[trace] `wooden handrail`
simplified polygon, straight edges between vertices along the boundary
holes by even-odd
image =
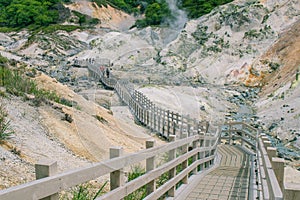
[[[198,159],[194,162],[200,164],[214,159],[215,151],[214,151],[217,147],[217,137],[196,135],[194,136],[182,139],[164,145],[143,150],[139,152],[115,158],[102,162],[97,163],[90,166],[41,179],[0,191],[0,200],[22,199],[26,200],[33,199],[40,199],[67,189],[74,186],[110,173],[125,167],[133,165],[161,153],[169,152],[170,150],[179,148],[183,146],[191,144],[195,141],[206,140],[214,141],[214,144],[208,147],[200,146],[192,151],[188,152],[164,165],[166,169],[173,168],[179,164],[200,152],[214,152],[214,154],[209,157]],[[150,175],[147,174],[144,176],[151,180],[166,171],[159,168],[149,172]],[[192,171],[193,169],[189,167],[188,169]],[[148,178],[153,176],[154,178]]]
[[[104,85],[108,88],[114,89],[119,96],[123,102],[127,104],[130,110],[141,123],[149,128],[154,131],[158,132],[162,136],[169,139],[169,135],[177,135],[179,138],[185,131],[189,135],[199,134],[201,132],[207,132],[209,124],[206,122],[201,122],[195,119],[192,119],[187,116],[183,116],[178,113],[167,110],[161,109],[142,93],[134,89],[133,85],[126,80],[117,80],[110,72],[109,78],[105,77],[100,69],[95,62],[88,65],[88,68],[94,76],[98,77]]]
[[[270,160],[261,138],[259,138],[258,141],[258,149],[257,153],[259,154],[259,161],[261,173],[260,175],[262,180],[262,185],[264,193],[266,199],[271,198],[269,199],[279,200],[283,199],[283,194],[277,179],[276,177]]]

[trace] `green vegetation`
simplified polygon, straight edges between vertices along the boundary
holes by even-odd
[[[0,56],[0,86],[4,87],[8,93],[9,93],[16,96],[20,96],[24,98],[25,99],[30,99],[35,104],[33,105],[39,106],[42,102],[53,101],[71,107],[75,105],[76,107],[76,102],[73,102],[68,100],[64,98],[60,98],[55,92],[53,92],[43,89],[39,89],[35,81],[32,80],[25,76],[25,72],[21,70],[12,70],[7,67],[3,64],[3,59],[5,62],[5,58],[4,58]]]
[[[0,103],[0,144],[4,141],[10,138],[10,137],[14,132],[14,131],[10,129],[10,122],[11,121],[7,120],[7,113],[4,107],[4,104],[2,103]]]
[[[258,30],[253,29],[246,32],[245,31],[244,38],[246,39],[253,40],[251,39],[256,39],[260,40],[265,39],[272,36],[273,34],[274,36],[274,31],[272,29],[269,25],[265,25],[264,27]]]
[[[94,192],[91,191],[93,187],[91,184],[84,184],[80,185],[74,189],[72,191],[72,197],[70,198],[66,197],[62,197],[61,199],[68,200],[93,200],[97,198],[97,197],[103,193],[103,190],[107,183],[108,182],[105,182],[98,191]]]
[[[203,45],[207,42],[210,37],[211,37],[212,33],[209,33],[208,35],[207,31],[208,27],[206,26],[204,26],[198,25],[196,30],[192,35],[199,44],[199,45]]]
[[[96,3],[100,6],[102,5],[106,6],[108,4],[116,8],[124,11],[131,14],[139,14],[139,13],[144,11],[145,7],[144,6],[145,1],[139,1],[141,0],[136,1],[132,0],[98,0],[94,0],[92,1]]]
[[[280,64],[278,63],[267,60],[262,60],[262,64],[269,66],[270,70],[270,72],[272,72],[278,70],[280,68]]]
[[[38,88],[36,83],[23,75],[20,71],[16,70],[15,71],[11,70],[6,67],[1,67],[0,70],[0,86],[1,86],[5,87],[7,92],[13,95],[18,96],[27,97],[25,96],[29,94],[34,95],[34,99],[39,106],[39,102],[46,100],[46,99],[51,100],[58,102],[60,102],[60,98],[53,92],[50,92],[46,90],[40,89]]]
[[[140,28],[145,27],[151,25],[167,25],[176,17],[172,15],[167,3],[166,0],[139,0],[135,1],[131,0],[92,0],[99,5],[103,5],[105,6],[109,4],[114,7],[122,10],[128,13],[136,15],[140,15],[144,14],[145,18],[143,19],[137,20],[135,26]],[[217,6],[225,4],[230,2],[233,0],[183,0],[179,1],[177,6],[181,9],[185,10],[190,18],[197,18],[203,15],[208,13]]]
[[[6,32],[14,30],[17,28],[31,27],[32,30],[38,27],[45,27],[53,24],[57,24],[70,16],[70,11],[61,4],[64,3],[70,3],[70,0],[0,0],[0,27],[1,25],[0,31]],[[140,27],[145,27],[151,25],[168,25],[177,16],[173,16],[167,4],[166,0],[136,0],[138,1],[130,0],[92,0],[100,6],[107,6],[108,4],[116,8],[124,11],[130,14],[139,15],[144,15],[146,18],[137,20],[135,26]],[[177,6],[181,9],[185,10],[190,18],[197,18],[210,12],[214,7],[233,1],[231,0],[180,0]],[[97,24],[99,20],[91,18],[85,15],[75,11],[71,11],[78,19],[79,26],[86,25],[92,25]],[[60,25],[58,28],[62,28]]]
[[[24,27],[29,25],[34,24],[38,26],[44,26],[58,22],[59,17],[59,13],[55,6],[61,1],[57,0],[39,0],[41,1],[33,0],[0,0],[0,24],[9,27]]]
[[[162,3],[156,2],[155,2],[151,4],[148,6],[147,7],[145,11],[145,19],[137,20],[136,25],[138,27],[144,27],[150,25],[159,25],[167,18],[171,18],[171,12],[168,7],[167,3],[164,1],[160,2]]]
[[[279,63],[271,62],[269,63],[269,67],[270,67],[272,71],[277,71],[275,70],[279,69],[280,65]]]
[[[87,25],[95,25],[99,23],[99,19],[95,18],[90,18],[92,17],[88,16],[76,11],[72,11],[73,14],[78,18],[78,22],[80,26]]]
[[[133,180],[145,174],[145,171],[142,166],[138,165],[132,167],[131,172],[129,172],[128,177],[128,182]],[[130,194],[123,199],[128,200],[144,199],[146,196],[146,186],[142,186],[141,188]]]
[[[94,115],[94,116],[99,122],[104,123],[108,123],[108,121],[106,119],[99,115]]]
[[[182,0],[181,3],[181,8],[187,11],[189,17],[192,18],[197,18],[209,13],[216,7],[227,3],[232,2],[232,0]]]
[[[67,32],[71,32],[77,29],[82,29],[82,27],[73,25],[63,25],[57,24],[53,24],[45,27],[41,27],[33,31],[35,32],[37,32],[35,33],[42,31],[40,32],[47,33],[53,33],[57,31],[58,30],[62,30]]]

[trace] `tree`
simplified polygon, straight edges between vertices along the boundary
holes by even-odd
[[[0,23],[3,23],[8,26],[15,27],[22,27],[27,26],[31,24],[42,25],[47,25],[53,23],[57,20],[58,16],[58,12],[54,10],[51,10],[51,6],[60,1],[58,0],[52,0],[48,1],[44,0],[40,1],[34,0],[14,0],[3,3],[5,0],[0,0],[0,5],[2,5],[1,10],[0,19]]]

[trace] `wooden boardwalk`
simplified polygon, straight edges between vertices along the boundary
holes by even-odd
[[[220,165],[216,169],[205,175],[189,194],[186,200],[213,200],[233,200],[237,199],[241,200],[248,199],[248,194],[249,178],[250,168],[249,155],[245,153],[235,146],[223,145],[219,145],[218,152],[221,157]]]

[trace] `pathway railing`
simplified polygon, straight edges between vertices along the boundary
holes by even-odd
[[[209,168],[214,164],[217,146],[220,140],[224,140],[229,144],[237,144],[252,156],[250,183],[250,192],[249,199],[294,200],[300,199],[300,186],[288,183],[284,183],[284,160],[280,158],[276,158],[276,148],[270,147],[271,143],[263,133],[259,135],[256,129],[243,122],[231,122],[225,123],[221,130],[221,133],[217,132],[208,133],[208,123],[203,123],[170,111],[158,108],[155,104],[139,91],[135,90],[133,86],[124,80],[117,81],[112,75],[106,77],[102,70],[89,61],[87,61],[90,74],[100,80],[109,88],[116,90],[122,101],[126,103],[135,116],[141,123],[165,137],[171,142],[156,148],[154,140],[150,140],[146,142],[146,149],[129,155],[123,155],[123,147],[110,148],[110,159],[102,162],[96,163],[91,166],[55,175],[56,167],[56,162],[36,164],[36,176],[38,180],[21,185],[13,187],[0,191],[0,200],[20,199],[24,200],[45,198],[58,199],[58,193],[63,190],[67,190],[71,187],[78,185],[105,175],[110,174],[110,185],[111,191],[96,199],[122,199],[142,187],[146,187],[146,199],[157,199],[162,196],[169,197],[175,196],[177,187],[181,184],[188,184],[190,177]],[[145,174],[129,182],[125,181],[124,170],[129,167],[140,163],[145,162],[146,170]],[[167,160],[161,166],[156,166],[158,157],[161,153],[167,155]],[[166,173],[168,178],[165,183],[158,187],[155,182]]]
[[[101,64],[99,66],[95,66],[95,64],[92,64],[87,66],[90,72],[90,75],[100,80],[106,86],[115,90],[123,102],[128,105],[129,108],[139,122],[168,139],[170,135],[176,135],[177,137],[181,137],[181,135],[186,133],[188,136],[200,134],[204,134],[208,131],[209,123],[205,121],[200,121],[180,114],[169,110],[163,109],[159,107],[142,93],[134,89],[134,86],[125,80],[121,80],[117,81],[117,80],[111,73],[109,78],[105,77],[103,73],[100,68]]]
[[[233,144],[238,145],[244,149],[247,152],[253,155],[253,160],[251,168],[250,186],[249,191],[253,191],[251,199],[280,200],[282,199],[287,200],[293,200],[300,199],[300,185],[296,184],[288,183],[284,182],[284,164],[285,162],[283,158],[277,158],[277,148],[271,147],[271,143],[269,139],[265,134],[261,133],[256,129],[249,125],[243,122],[226,122],[222,128],[221,135],[221,140],[225,140],[229,144]]]
[[[126,81],[116,81],[110,87],[114,88],[120,97],[129,107],[132,112],[140,122],[168,139],[170,135],[175,135],[181,137],[183,133],[189,136],[199,134],[208,134],[209,123],[203,122],[183,116],[177,113],[162,109],[158,107],[144,95],[140,92],[133,89],[135,88]],[[284,190],[283,185],[279,191],[278,188],[278,176],[274,178],[274,171],[271,164],[272,157],[268,159],[264,155],[266,150],[260,141],[257,129],[243,122],[228,122],[223,125],[221,137],[217,140],[226,139],[230,145],[235,144],[237,140],[241,147],[248,153],[252,155],[252,160],[255,162],[250,165],[252,166],[251,173],[251,180],[252,182],[249,189],[254,190],[251,193],[252,197],[260,197],[266,199],[283,199],[282,191]],[[292,187],[292,184],[284,184],[288,187],[284,189],[290,192],[285,192],[286,199],[288,194],[298,194],[300,199],[300,188]],[[89,65],[89,70],[94,72],[95,77],[99,77],[105,85],[105,80],[94,65]],[[278,166],[278,163],[273,165]]]
[[[58,199],[57,193],[63,190],[67,190],[71,187],[78,185],[105,175],[110,174],[110,183],[111,191],[96,199],[122,199],[145,185],[147,194],[146,199],[157,199],[161,196],[174,196],[179,183],[187,184],[190,177],[201,171],[208,170],[214,163],[218,141],[218,137],[199,135],[188,137],[184,134],[184,138],[175,141],[176,136],[170,136],[172,142],[161,146],[155,146],[153,139],[146,142],[146,149],[129,155],[123,155],[123,147],[115,147],[110,149],[110,160],[96,163],[88,167],[82,168],[56,175],[52,175],[54,170],[53,163],[38,165],[43,167],[37,169],[36,174],[44,173],[46,177],[51,170],[50,176],[18,186],[13,187],[0,191],[0,199],[3,200],[24,200],[41,199],[47,197],[53,199]],[[146,164],[146,173],[143,175],[129,182],[125,182],[124,170],[129,167],[144,161]],[[167,155],[167,160],[160,166],[156,167],[158,156],[162,154]],[[159,187],[156,187],[156,182],[163,174],[167,174],[167,179],[165,183]]]

